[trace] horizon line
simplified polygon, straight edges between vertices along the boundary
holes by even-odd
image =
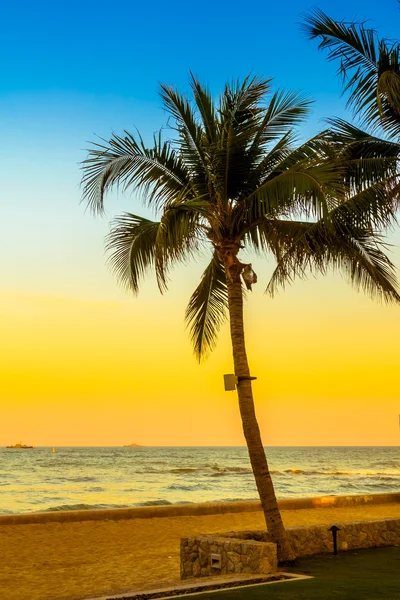
[[[54,447],[63,448],[129,448],[208,448],[247,448],[246,444],[242,445],[144,445],[138,444],[137,446],[104,444],[102,445],[87,445],[75,444],[71,445],[57,444],[44,445],[38,444],[32,448],[50,448]],[[364,448],[373,447],[377,448],[392,447],[399,447],[399,445],[387,444],[373,444],[369,445],[363,444],[354,444],[350,445],[346,444],[328,445],[318,445],[314,444],[308,445],[273,445],[263,444],[263,448],[340,448]],[[11,449],[6,446],[1,445],[0,448]]]

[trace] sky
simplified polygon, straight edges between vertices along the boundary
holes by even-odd
[[[252,72],[273,78],[274,87],[303,91],[315,100],[310,117],[298,133],[304,140],[322,128],[326,117],[338,116],[350,119],[334,66],[300,30],[301,15],[316,4],[295,0],[272,3],[255,0],[247,13],[236,2],[133,2],[73,1],[43,2],[14,2],[2,7],[0,42],[0,332],[0,446],[18,441],[36,445],[120,445],[134,442],[145,445],[244,445],[236,394],[223,391],[223,374],[233,371],[228,325],[222,327],[217,350],[201,366],[195,361],[183,320],[185,307],[205,265],[200,260],[173,272],[169,293],[161,296],[151,275],[136,299],[121,290],[106,265],[104,241],[112,217],[126,210],[149,216],[136,195],[110,194],[105,217],[93,217],[80,202],[80,164],[91,141],[137,127],[146,139],[168,122],[157,92],[159,83],[168,83],[188,92],[188,74],[191,69],[217,96],[225,82]],[[273,259],[246,255],[253,263],[259,282],[245,304],[245,327],[257,412],[265,445],[399,445],[399,371],[400,307],[382,305],[353,290],[338,274],[297,282],[272,299],[263,294],[274,266]],[[367,20],[385,36],[397,38],[400,13],[396,1],[375,2],[358,0],[329,2],[321,0],[317,5],[335,18]],[[400,267],[399,230],[391,232],[392,260]]]

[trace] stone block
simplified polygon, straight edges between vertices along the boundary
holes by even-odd
[[[192,565],[194,564],[190,561],[188,561],[184,563],[184,569],[183,569],[185,576],[185,578],[192,577],[193,577],[193,570]]]
[[[273,572],[274,570],[268,559],[268,557],[262,557],[259,564],[259,572],[263,574],[269,574]]]
[[[201,568],[199,562],[199,560],[196,560],[193,564],[193,576],[195,577],[199,577],[201,573]]]
[[[234,573],[235,571],[235,564],[229,560],[227,562],[226,572],[229,573]]]
[[[204,568],[208,566],[209,562],[209,553],[206,552],[201,549],[200,548],[199,555],[199,561],[200,567]]]
[[[240,562],[235,565],[235,573],[241,573],[243,569],[243,567],[242,562]]]
[[[244,566],[242,572],[246,574],[248,574],[252,573],[251,568],[248,566]]]
[[[235,565],[239,563],[240,561],[240,555],[235,552],[230,551],[232,552],[227,552],[227,556],[229,561],[230,561]]]

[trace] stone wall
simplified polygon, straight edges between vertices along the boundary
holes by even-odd
[[[259,574],[267,574],[274,573],[277,569],[277,552],[275,543],[257,541],[252,539],[237,539],[229,534],[229,537],[209,535],[181,539],[181,579],[232,573]]]
[[[384,519],[344,523],[338,522],[333,523],[340,529],[337,533],[338,550],[343,550],[396,545],[400,545],[400,519]],[[300,526],[287,528],[287,532],[291,544],[297,556],[301,557],[333,551],[333,541],[332,534],[329,530],[332,524],[310,526]],[[246,540],[251,539],[261,541],[271,541],[268,532],[263,530],[259,531],[230,532],[220,535]]]
[[[208,535],[181,539],[181,579],[229,573],[272,573],[276,568],[276,545],[272,544],[267,530],[254,531],[229,532],[216,535]],[[400,545],[400,518],[345,523],[335,522],[334,524],[340,529],[337,533],[337,543],[338,551],[347,551],[352,549]],[[298,557],[304,557],[320,554],[333,552],[333,541],[332,534],[329,530],[332,524],[306,526],[286,528],[293,549]],[[218,555],[222,558],[220,568],[215,568],[212,564],[212,554]]]

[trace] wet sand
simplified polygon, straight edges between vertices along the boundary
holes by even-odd
[[[74,600],[168,584],[179,579],[179,543],[181,537],[202,533],[222,532],[232,530],[260,529],[264,527],[262,512],[243,512],[237,513],[156,518],[55,523],[6,525],[0,526],[0,597],[5,600]],[[281,510],[286,526],[396,517],[400,517],[400,503],[378,505],[294,510]]]

